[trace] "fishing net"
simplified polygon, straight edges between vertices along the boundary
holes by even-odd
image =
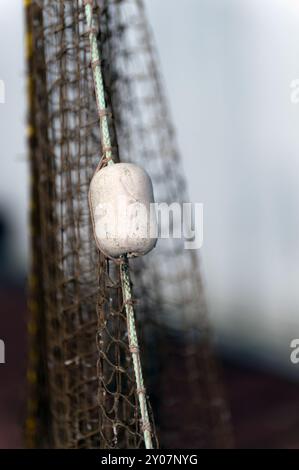
[[[99,448],[144,448],[144,442],[128,336],[118,265],[98,252],[95,246],[88,204],[89,183],[101,157],[101,145],[83,3],[78,0],[34,0],[26,2],[29,115],[29,141],[31,172],[31,228],[32,262],[29,286],[29,398],[26,434],[28,447]],[[211,341],[196,252],[184,249],[183,239],[160,240],[155,250],[145,257],[130,261],[130,266],[142,359],[155,448],[158,444],[157,434],[162,447],[226,447],[231,445],[229,420],[211,348]],[[176,141],[163,91],[155,49],[142,2],[138,0],[99,0],[94,3],[94,17],[97,23],[99,48],[101,52],[107,102],[111,113],[110,124],[115,158],[122,162],[133,162],[143,166],[152,178],[156,202],[188,202],[188,197]]]

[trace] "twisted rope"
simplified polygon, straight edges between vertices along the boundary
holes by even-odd
[[[138,339],[136,329],[134,312],[132,300],[131,285],[129,271],[129,266],[125,257],[125,262],[120,265],[121,281],[122,285],[123,299],[125,304],[127,319],[127,325],[130,351],[132,355],[135,377],[137,388],[137,392],[139,403],[142,420],[142,429],[146,446],[149,449],[153,448],[151,434],[151,427],[148,412],[146,398],[146,391],[144,386],[141,362],[139,348]]]
[[[85,8],[85,12],[89,38],[91,55],[91,64],[93,75],[94,85],[97,105],[98,113],[100,120],[100,130],[102,147],[103,157],[108,160],[107,164],[109,165],[113,164],[111,140],[109,130],[108,116],[110,113],[106,107],[103,77],[101,69],[101,62],[99,50],[97,42],[97,30],[94,23],[93,18],[92,0],[84,0]]]
[[[144,385],[140,355],[135,320],[128,261],[126,256],[122,258],[122,262],[120,265],[120,274],[123,298],[126,314],[128,335],[129,347],[132,357],[141,417],[141,426],[144,437],[145,446],[148,450],[153,448],[152,439],[152,432],[149,417],[146,398],[146,392]],[[101,160],[110,165],[114,164],[112,153],[111,140],[109,130],[108,116],[109,112],[106,107],[104,86],[99,49],[97,43],[97,31],[93,19],[92,0],[84,0],[86,21],[88,29],[91,55],[91,62],[98,113],[100,121],[100,130],[103,156]]]

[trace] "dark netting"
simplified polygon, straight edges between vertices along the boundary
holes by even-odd
[[[31,335],[27,437],[29,446],[128,448],[144,447],[134,376],[129,348],[118,266],[97,252],[93,236],[88,205],[88,187],[101,155],[101,146],[83,4],[77,0],[32,0],[26,10],[28,38],[30,153],[32,180],[32,273],[30,285]],[[223,447],[231,445],[228,417],[211,350],[211,343],[196,252],[184,249],[183,239],[160,240],[155,250],[145,257],[130,262],[145,379],[161,447]],[[113,118],[110,123],[116,156],[123,162],[131,161],[144,167],[152,178],[156,202],[187,202],[188,198],[175,137],[170,121],[153,45],[142,2],[137,0],[99,0],[95,2],[94,15],[98,25],[98,40],[103,59],[102,63],[108,102]]]

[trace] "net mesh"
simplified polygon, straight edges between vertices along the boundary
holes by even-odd
[[[96,251],[88,207],[88,186],[101,156],[101,146],[93,86],[83,4],[78,0],[34,0],[28,3],[26,14],[28,39],[30,154],[32,181],[32,263],[30,289],[30,310],[29,401],[27,427],[27,446],[81,448],[133,448],[144,447],[131,355],[129,351],[125,314],[120,283],[119,266]],[[163,447],[223,447],[231,445],[229,420],[213,356],[197,256],[193,250],[186,250],[181,239],[160,240],[152,253],[130,263],[142,360],[145,371],[145,382],[155,418],[155,427],[151,413],[154,442],[158,447],[157,434]],[[161,81],[155,49],[142,2],[138,0],[99,0],[94,3],[94,15],[98,22],[98,41],[101,52],[107,102],[113,117],[110,124],[116,160],[141,164],[152,178],[156,202],[187,202],[188,198],[176,142]]]

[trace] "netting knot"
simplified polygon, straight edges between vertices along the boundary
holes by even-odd
[[[112,117],[112,114],[110,110],[108,109],[110,108],[101,108],[103,109],[99,109],[98,112],[99,117],[102,118],[106,116]]]
[[[129,346],[129,349],[132,354],[138,354],[139,352],[139,347],[137,346]],[[141,392],[140,391],[140,390],[144,390],[143,389],[139,389],[139,391],[137,390],[137,393],[143,393]]]
[[[97,36],[99,31],[98,28],[94,27],[96,26],[92,26],[88,29],[87,34],[91,35],[90,34],[96,35],[94,36]]]
[[[151,425],[149,421],[145,421],[147,422],[142,422],[141,424],[141,428],[142,432],[143,432],[147,431],[151,433]]]
[[[134,307],[133,306],[137,303],[136,299],[126,299],[128,300],[124,300],[123,303],[123,307],[127,306],[126,305]]]
[[[91,60],[90,64],[93,70],[95,67],[96,67],[101,65],[102,61],[99,59],[97,59],[92,61]]]

